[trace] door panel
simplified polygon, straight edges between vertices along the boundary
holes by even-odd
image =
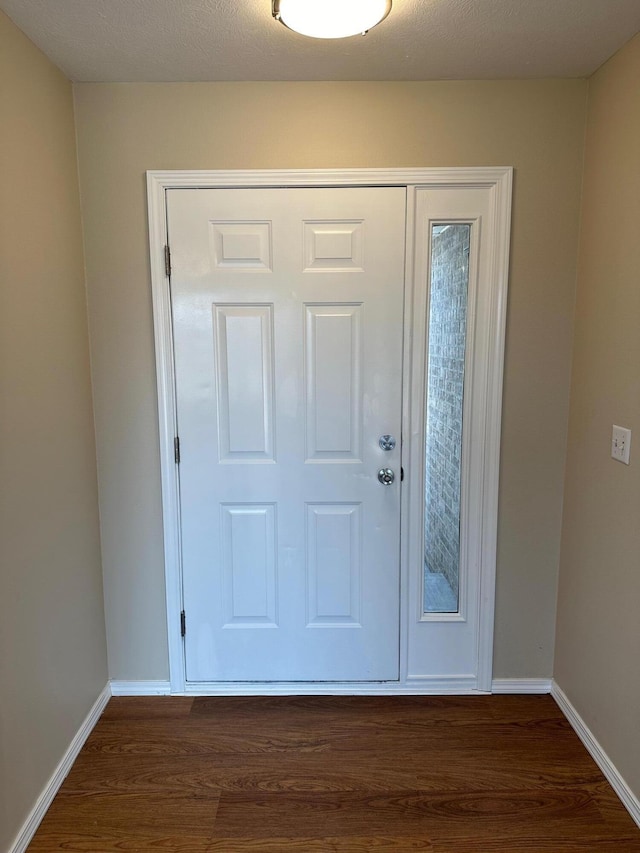
[[[361,520],[361,508],[359,504],[307,505],[307,550],[308,627],[330,627],[351,625],[360,628],[361,570],[360,544],[362,539]]]
[[[273,505],[246,504],[242,505],[223,505],[221,509],[220,527],[222,559],[221,563],[223,596],[225,608],[224,627],[251,626],[277,626],[276,611],[277,594],[276,571],[277,558],[275,550],[276,536],[275,509]]]
[[[273,461],[274,415],[273,411],[274,389],[274,355],[272,337],[272,306],[240,305],[213,305],[213,327],[216,340],[216,376],[219,448],[220,463],[255,459]]]
[[[334,189],[168,190],[168,229],[172,258],[172,290],[178,424],[181,446],[180,476],[184,607],[186,612],[185,658],[188,681],[319,681],[396,680],[399,675],[399,523],[405,191],[404,187]],[[376,475],[381,467],[396,468],[395,483],[381,486]],[[385,453],[377,442],[383,433],[397,436],[396,449]]]
[[[360,460],[362,397],[361,305],[337,305],[306,305],[306,330],[305,365],[307,442],[306,461]]]

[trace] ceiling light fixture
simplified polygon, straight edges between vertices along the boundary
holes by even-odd
[[[289,28],[303,35],[323,39],[337,39],[365,33],[388,16],[393,0],[272,0],[272,13],[274,18]]]

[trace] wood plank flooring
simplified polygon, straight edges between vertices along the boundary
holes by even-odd
[[[163,851],[167,853],[389,853],[393,851],[431,851],[435,853],[608,853],[640,853],[640,833],[550,696],[437,697],[112,698],[28,848],[31,853],[62,851]]]

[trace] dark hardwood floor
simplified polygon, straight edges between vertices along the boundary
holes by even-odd
[[[543,851],[554,853],[640,853],[640,833],[550,696],[441,697],[121,698],[112,698],[30,845],[31,853],[50,851],[156,851],[188,853],[285,853],[421,851],[440,853],[511,853]]]

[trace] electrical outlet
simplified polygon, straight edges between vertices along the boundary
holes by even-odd
[[[630,461],[631,430],[613,424],[612,432],[611,451],[611,455],[613,459],[620,461],[628,465]]]

